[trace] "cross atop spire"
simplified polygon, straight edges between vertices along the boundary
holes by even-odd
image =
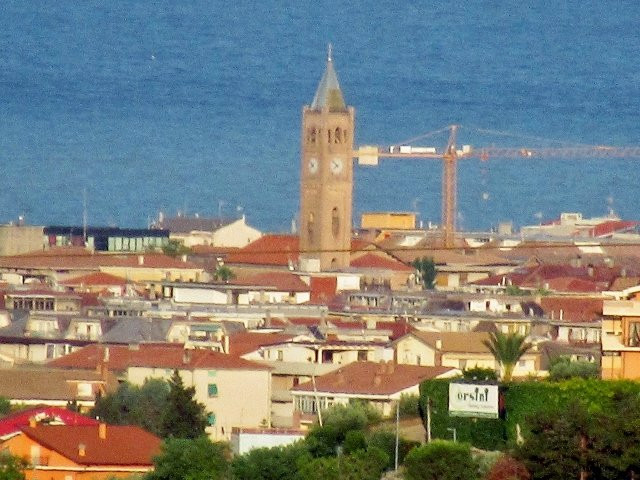
[[[332,44],[328,43],[327,65],[325,71],[316,91],[311,107],[313,110],[321,110],[325,107],[334,112],[347,110],[339,84],[336,73],[333,66],[333,51]]]

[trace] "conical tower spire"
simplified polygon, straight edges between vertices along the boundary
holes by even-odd
[[[347,109],[333,64],[332,45],[328,45],[327,65],[325,71],[317,89],[310,109],[319,111],[326,107],[330,112],[346,111]]]

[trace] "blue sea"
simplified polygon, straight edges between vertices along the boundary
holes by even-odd
[[[245,213],[250,224],[267,231],[287,231],[298,211],[300,122],[302,106],[310,103],[325,66],[327,43],[332,42],[334,62],[347,103],[356,107],[356,144],[396,144],[454,123],[461,125],[458,144],[528,147],[590,145],[640,146],[640,2],[618,0],[542,2],[504,1],[463,2],[319,1],[280,2],[144,1],[42,1],[4,0],[0,8],[0,224],[22,216],[31,224],[81,224],[85,204],[90,225],[146,226],[159,212],[235,216]],[[638,159],[518,159],[462,160],[458,173],[458,224],[465,229],[487,229],[509,219],[517,226],[554,218],[564,211],[578,211],[592,217],[612,211],[625,218],[640,220]],[[440,222],[441,165],[436,160],[384,161],[377,167],[356,167],[354,222],[364,210],[418,211],[423,222]],[[448,139],[445,132],[415,144],[443,147]]]

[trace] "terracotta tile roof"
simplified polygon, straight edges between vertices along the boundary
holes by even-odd
[[[390,339],[393,340],[407,334],[414,330],[412,326],[407,321],[377,321],[374,330],[386,330],[391,331]],[[353,329],[366,329],[366,322],[335,320],[331,322],[336,328]]]
[[[631,230],[638,226],[638,222],[632,221],[612,220],[608,220],[593,227],[591,231],[592,237],[605,237],[610,236],[617,232],[621,232]]]
[[[608,282],[599,282],[584,278],[564,277],[559,277],[557,278],[549,279],[545,284],[545,289],[557,292],[588,293],[593,293],[607,290],[608,286]]]
[[[540,302],[546,316],[560,322],[561,316],[563,321],[593,321],[601,318],[603,310],[603,298],[585,297],[553,296],[542,296]]]
[[[389,363],[361,362],[355,362],[342,367],[331,373],[316,377],[316,391],[323,393],[332,393],[374,395],[391,395],[416,385],[427,379],[432,379],[456,369],[449,367],[429,367],[409,365],[401,365]],[[313,382],[308,382],[290,389],[294,391],[308,392],[314,390]]]
[[[236,281],[235,284],[246,285],[252,285],[270,287],[274,287],[277,291],[290,292],[309,292],[311,287],[301,280],[299,276],[289,272],[279,271],[275,271],[273,272],[265,272],[252,275],[244,276]]]
[[[234,334],[229,337],[229,346],[230,354],[237,356],[241,356],[255,351],[262,346],[282,343],[290,340],[295,337],[293,335],[278,333],[271,333],[249,332],[247,331]]]
[[[415,331],[409,334],[412,335],[435,350],[445,353],[490,353],[489,349],[482,342],[489,339],[489,334],[485,332],[435,332]],[[440,348],[437,347],[440,343]]]
[[[23,427],[22,432],[31,439],[44,446],[81,465],[120,466],[151,466],[153,457],[159,455],[162,440],[154,435],[136,426],[124,426],[106,425],[106,437],[102,440],[99,436],[99,426],[43,425],[39,425],[34,428],[30,427]],[[82,443],[85,447],[85,456],[80,456],[78,445]]]
[[[311,303],[318,304],[326,304],[332,300],[336,296],[337,290],[337,277],[320,277],[312,276],[310,282],[311,294],[310,299]]]
[[[218,369],[263,370],[268,368],[261,364],[242,359],[237,356],[201,349],[193,349],[185,350],[181,344],[141,344],[133,347],[118,345],[91,345],[49,362],[48,365],[60,368],[96,369],[100,365],[104,363],[105,353],[105,348],[108,348],[108,358],[107,367],[113,371],[123,371],[130,367],[147,367],[188,370],[205,369]]]
[[[86,252],[84,249],[82,254],[73,254],[54,255],[49,251],[13,256],[0,257],[0,268],[68,270],[97,270],[110,267],[121,268],[156,268],[179,269],[201,269],[201,267],[191,262],[184,262],[180,259],[156,253],[134,254],[107,254]]]
[[[117,381],[114,376],[110,375],[105,379],[96,371],[89,371],[80,369],[70,370],[64,370],[52,368],[15,368],[0,369],[0,396],[13,400],[35,400],[42,403],[57,401],[67,401],[78,399],[77,383],[89,383],[93,385],[91,392],[94,396],[99,390],[105,391],[115,389]],[[86,398],[87,401],[94,398]]]
[[[397,271],[409,272],[414,270],[414,268],[390,257],[385,258],[375,253],[367,253],[352,260],[351,259],[350,266],[355,268],[370,269],[381,269]]]
[[[53,406],[37,406],[39,407],[30,408],[13,413],[1,419],[0,420],[0,439],[20,431],[22,427],[29,426],[30,420],[33,418],[39,422],[46,420],[48,424],[51,421],[59,422],[66,425],[98,425],[98,420],[74,412],[66,408]]]
[[[59,283],[66,286],[122,286],[128,283],[125,278],[102,272],[94,272],[88,274],[72,278]]]
[[[543,264],[523,267],[513,272],[501,275],[496,275],[474,282],[474,285],[500,286],[511,285],[528,288],[544,288],[564,292],[593,292],[606,290],[609,284],[615,280],[620,274],[622,267],[606,267],[602,266],[576,267],[565,264]]]
[[[226,263],[237,264],[267,265],[280,266],[288,266],[290,262],[294,263],[298,261],[299,253],[299,237],[295,235],[267,234],[248,245],[227,256]]]
[[[624,276],[626,277],[619,277],[614,280],[609,287],[609,291],[621,291],[633,287],[640,285],[640,277],[634,276],[635,277],[630,277]]]

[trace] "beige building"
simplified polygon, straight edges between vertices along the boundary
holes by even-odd
[[[189,248],[200,245],[231,248],[241,248],[263,236],[260,231],[248,225],[244,215],[237,219],[204,218],[197,216],[190,217],[186,216],[181,216],[166,218],[161,213],[158,220],[155,224],[155,228],[170,230],[170,238],[179,241]]]
[[[44,243],[43,235],[44,227],[40,226],[10,225],[0,225],[0,256],[18,255],[30,252],[42,250]]]
[[[412,332],[394,341],[395,359],[400,364],[432,366],[446,366],[462,370],[474,368],[486,368],[498,370],[499,366],[492,354],[483,342],[489,339],[489,334],[482,332]],[[539,374],[540,366],[540,353],[533,347],[532,350],[524,355],[516,365],[513,372],[513,377],[525,377]]]
[[[252,428],[271,425],[271,372],[268,366],[222,353],[201,349],[190,350],[171,347],[161,349],[148,349],[148,354],[137,356],[130,361],[127,371],[127,380],[140,386],[146,378],[160,378],[168,380],[177,369],[186,387],[195,387],[195,400],[204,404],[209,416],[209,426],[207,431],[213,440],[230,440],[233,427]]]
[[[460,369],[444,367],[428,367],[409,365],[400,365],[389,362],[356,362],[340,368],[330,373],[317,377],[314,381],[294,386],[291,390],[294,401],[295,412],[303,425],[307,426],[315,421],[319,410],[323,410],[335,404],[345,405],[354,400],[366,401],[380,412],[384,416],[392,415],[395,405],[403,395],[419,395],[419,384],[425,380],[437,378],[450,378],[461,374]]]
[[[352,214],[354,118],[356,110],[345,103],[334,68],[330,51],[326,68],[311,105],[303,107],[301,141],[300,230],[301,270],[320,271],[342,269],[349,266],[351,244]]]

